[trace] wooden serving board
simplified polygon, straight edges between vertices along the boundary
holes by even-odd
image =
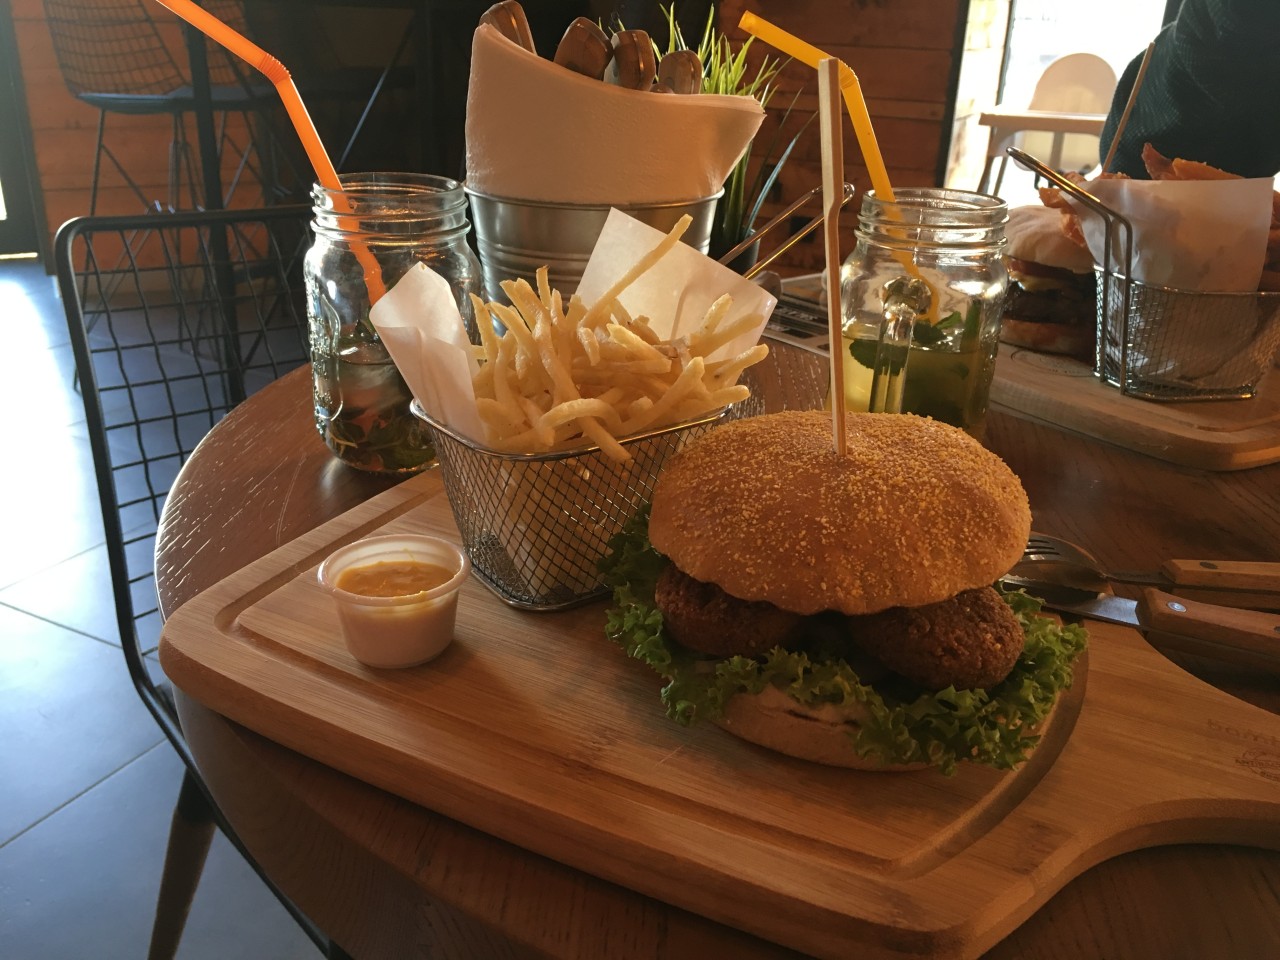
[[[654,674],[603,638],[604,603],[556,614],[519,612],[503,605],[474,579],[464,587],[455,642],[437,661],[411,670],[366,669],[346,654],[330,601],[315,583],[315,567],[334,547],[378,530],[457,535],[437,473],[408,481],[265,557],[197,597],[167,621],[160,645],[163,668],[184,691],[240,724],[369,783],[565,864],[796,949],[826,957],[974,957],[993,945],[1077,874],[1102,860],[1139,847],[1190,840],[1280,847],[1280,718],[1230,697],[1176,668],[1129,629],[1095,625],[1087,659],[1031,761],[1012,774],[973,766],[948,779],[935,772],[880,774],[823,767],[772,754],[710,725],[687,730],[665,719]]]
[[[1001,343],[990,400],[1018,414],[1047,422],[1173,463],[1209,470],[1238,470],[1280,461],[1280,374],[1272,370],[1260,383],[1256,397],[1246,400],[1163,403],[1129,397],[1095,377],[1091,366],[1070,358],[1035,352]]]

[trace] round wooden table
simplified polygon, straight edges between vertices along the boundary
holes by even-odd
[[[788,950],[546,859],[374,788],[263,738],[180,694],[183,725],[204,774],[231,823],[273,878],[313,919],[358,960],[417,957],[754,958],[793,956]],[[1109,568],[1153,568],[1163,558],[1280,559],[1280,464],[1236,473],[1212,473],[1182,468],[998,411],[992,411],[986,441],[1022,478],[1033,507],[1035,529],[1082,543]],[[338,463],[321,443],[311,421],[310,371],[301,368],[250,398],[213,430],[186,464],[167,502],[157,543],[157,579],[162,611],[168,614],[189,598],[265,554],[397,482],[356,472]],[[986,955],[992,958],[1274,957],[1280,954],[1280,852],[1219,845],[1179,845],[1126,854],[1086,871]],[[1280,678],[1185,658],[1180,663],[1236,696],[1280,712]],[[786,378],[808,356],[781,346],[759,377],[771,409],[786,401]]]

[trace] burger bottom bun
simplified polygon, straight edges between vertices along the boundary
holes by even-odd
[[[878,772],[900,772],[928,768],[927,764],[884,764],[875,759],[862,758],[854,750],[850,735],[857,735],[859,725],[860,707],[840,708],[828,704],[813,708],[800,704],[775,687],[769,686],[756,695],[741,693],[730,698],[725,706],[723,716],[715,722],[724,729],[744,740],[789,756],[820,764]]]
[[[856,705],[843,708],[828,704],[815,708],[800,704],[775,687],[769,686],[757,695],[740,693],[730,698],[717,725],[742,739],[782,754],[825,765],[875,772],[907,772],[930,768],[927,763],[889,764],[857,755],[850,737],[858,732],[861,707]],[[1057,697],[1051,710],[1037,727],[1025,732],[1043,737],[1058,714],[1066,691]]]
[[[1096,339],[1096,331],[1091,321],[1072,324],[1019,320],[1006,314],[1002,319],[999,337],[1005,343],[1039,352],[1066,355],[1092,362],[1094,355]]]

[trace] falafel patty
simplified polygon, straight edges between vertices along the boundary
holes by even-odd
[[[804,619],[801,615],[785,611],[766,601],[746,601],[733,597],[716,585],[696,580],[669,564],[660,577],[655,587],[655,603],[662,615],[665,629],[673,639],[692,650],[718,657],[727,657],[736,655],[755,656],[780,645],[786,646]]]
[[[925,688],[936,691],[953,685],[956,689],[990,688],[1007,678],[1023,649],[1026,637],[1014,613],[992,587],[964,591],[949,600],[917,607],[894,607],[876,614],[850,617],[850,634],[855,643],[890,669]]]

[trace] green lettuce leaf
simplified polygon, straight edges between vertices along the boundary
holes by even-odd
[[[720,660],[701,657],[667,638],[654,598],[655,584],[669,561],[648,544],[648,507],[641,510],[611,542],[611,552],[600,565],[606,582],[613,589],[613,603],[607,612],[606,634],[631,657],[645,663],[667,680],[661,695],[670,718],[685,725],[720,718],[729,699],[739,693],[758,693],[770,683],[806,706],[862,704],[869,716],[851,742],[858,755],[886,763],[928,763],[950,776],[961,759],[1009,770],[1024,761],[1039,737],[1028,733],[1046,718],[1058,694],[1071,686],[1073,661],[1086,646],[1087,634],[1079,625],[1063,626],[1039,614],[1040,601],[1023,593],[1001,593],[1024,629],[1027,643],[1010,676],[992,689],[926,691],[903,684],[882,691],[863,683],[844,658],[817,659],[804,652],[775,648],[761,659],[738,656]]]

